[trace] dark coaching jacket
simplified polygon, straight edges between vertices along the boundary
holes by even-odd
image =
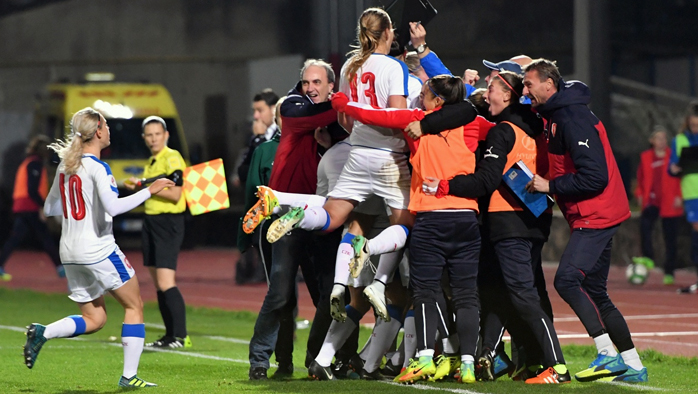
[[[531,111],[530,105],[522,105],[517,103],[506,108],[496,118],[497,125],[491,128],[480,150],[480,158],[475,173],[468,175],[459,175],[449,180],[442,180],[436,196],[448,194],[464,197],[478,198],[479,202],[482,222],[481,232],[483,236],[494,242],[508,238],[522,238],[546,241],[549,234],[552,214],[548,211],[537,218],[527,210],[518,211],[488,212],[489,201],[492,194],[497,188],[503,196],[511,194],[501,182],[508,155],[513,150],[517,140],[515,130],[506,122],[510,122],[520,128],[529,136],[534,139],[542,135],[544,127],[542,119]],[[444,115],[441,119],[427,119],[430,115],[425,119],[428,124],[427,128],[430,132],[441,127],[443,120],[448,118]],[[459,112],[453,109],[447,108],[454,113],[449,115],[466,121],[469,117],[468,110]],[[464,109],[468,108],[462,104],[456,104]],[[517,201],[511,195],[510,201]],[[442,111],[447,110],[445,105]]]
[[[554,195],[562,212],[572,229],[583,228],[603,229],[616,225],[630,217],[629,204],[622,180],[603,124],[587,107],[591,98],[590,89],[580,81],[560,81],[559,91],[552,95],[546,103],[537,107],[537,111],[547,120],[546,131],[548,143],[550,194]]]

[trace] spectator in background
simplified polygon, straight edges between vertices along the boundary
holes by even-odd
[[[666,249],[666,258],[664,266],[664,285],[670,285],[674,284],[674,271],[676,264],[677,235],[680,218],[683,214],[680,184],[679,179],[669,176],[668,170],[671,151],[668,145],[667,133],[663,126],[656,126],[649,139],[651,147],[640,154],[640,163],[637,173],[637,188],[635,194],[642,210],[641,219],[641,242],[642,256],[633,258],[634,264],[642,264],[650,268],[654,267],[654,253],[652,243],[652,230],[655,222],[658,218],[662,217],[662,227]]]
[[[47,146],[50,142],[48,137],[40,135],[31,139],[26,149],[26,158],[20,165],[16,173],[13,194],[13,207],[14,221],[11,234],[0,252],[0,280],[7,281],[11,280],[12,276],[4,271],[4,266],[16,247],[24,240],[29,230],[33,232],[33,244],[40,244],[52,260],[59,277],[65,277],[65,270],[61,264],[58,249],[46,225],[46,217],[42,210],[49,188],[45,163],[49,155]]]
[[[237,180],[239,178],[239,186],[245,183],[247,179],[253,152],[259,145],[272,139],[275,134],[280,131],[274,120],[275,108],[279,98],[271,89],[267,88],[256,94],[253,98],[252,108],[254,120],[252,124],[252,130],[253,134],[248,145],[248,148],[242,160],[236,169]]]
[[[694,102],[689,105],[681,128],[678,135],[673,140],[671,146],[671,156],[669,162],[669,173],[674,176],[680,177],[681,183],[681,189],[687,221],[692,224],[691,241],[691,260],[698,268],[698,173],[683,173],[682,169],[679,165],[679,161],[683,148],[698,146],[698,102]],[[689,293],[694,294],[698,292],[698,283],[692,285],[678,290],[679,293]]]

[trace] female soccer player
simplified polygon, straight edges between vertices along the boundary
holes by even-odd
[[[30,324],[26,333],[27,339],[24,349],[24,361],[28,368],[32,368],[43,345],[49,339],[70,337],[97,332],[105,325],[107,318],[104,297],[104,292],[110,292],[124,308],[125,314],[122,329],[122,341],[124,352],[124,369],[118,384],[122,387],[149,387],[156,386],[137,377],[137,370],[144,343],[145,331],[143,316],[143,304],[134,270],[115,242],[112,230],[112,217],[131,210],[165,188],[174,186],[174,182],[164,179],[157,180],[151,186],[125,198],[119,198],[115,180],[108,165],[100,160],[100,151],[110,145],[110,131],[105,119],[96,111],[89,107],[76,112],[71,121],[71,135],[64,141],[57,141],[49,146],[62,159],[44,207],[45,216],[62,216],[62,231],[60,243],[60,257],[65,268],[70,292],[69,298],[77,302],[82,314],[69,316],[45,326],[37,323]]]

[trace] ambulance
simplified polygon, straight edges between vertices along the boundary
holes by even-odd
[[[49,84],[38,105],[34,124],[39,128],[35,132],[45,134],[53,138],[65,138],[70,131],[69,124],[74,113],[86,107],[91,107],[99,111],[105,117],[110,128],[111,138],[111,145],[102,151],[101,159],[108,163],[117,182],[120,197],[133,193],[124,187],[124,182],[131,177],[141,178],[150,153],[143,140],[141,125],[145,118],[152,115],[161,116],[165,121],[170,135],[168,146],[180,152],[189,166],[189,154],[180,119],[175,105],[168,90],[161,84],[104,82],[89,81],[84,83],[75,84],[65,83]],[[114,218],[114,231],[119,232],[137,232],[141,230],[144,210],[141,206],[128,213]]]

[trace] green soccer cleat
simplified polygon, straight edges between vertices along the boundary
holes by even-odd
[[[39,353],[42,347],[47,340],[43,334],[46,327],[37,323],[32,323],[27,329],[26,333],[27,339],[24,348],[24,360],[25,364],[29,369],[33,368]]]
[[[648,382],[648,374],[646,366],[640,370],[636,370],[631,367],[628,367],[627,371],[620,375],[616,376],[612,376],[599,379],[599,381],[612,382],[640,383]]]
[[[576,379],[581,382],[585,382],[597,380],[601,378],[620,375],[626,372],[628,368],[623,361],[621,356],[619,354],[614,357],[610,357],[603,354],[598,354],[597,358],[590,364],[588,368],[575,374]]]
[[[461,364],[460,358],[458,355],[446,356],[442,354],[435,358],[436,372],[429,379],[429,381],[437,381],[445,378],[451,376],[456,373]]]
[[[350,274],[353,278],[357,278],[360,274],[369,258],[370,258],[370,254],[367,247],[368,240],[364,236],[358,235],[352,239],[352,246],[354,254],[350,262]]]
[[[432,358],[430,357],[422,357],[418,359],[412,359],[406,370],[400,375],[393,380],[397,382],[405,384],[412,384],[417,381],[427,379],[436,373],[436,367]]]
[[[0,281],[11,281],[12,277],[13,276],[5,272],[3,268],[0,267]]]
[[[119,387],[132,388],[140,388],[153,387],[157,387],[157,384],[148,382],[141,379],[134,375],[133,377],[129,378],[122,376],[118,382]]]
[[[295,207],[272,223],[267,232],[267,238],[268,242],[273,243],[277,241],[282,237],[295,228],[298,222],[300,222],[304,217],[304,208],[300,207]]]
[[[461,383],[471,384],[476,382],[475,370],[474,363],[468,362],[466,363],[461,363],[460,374],[458,381]]]

